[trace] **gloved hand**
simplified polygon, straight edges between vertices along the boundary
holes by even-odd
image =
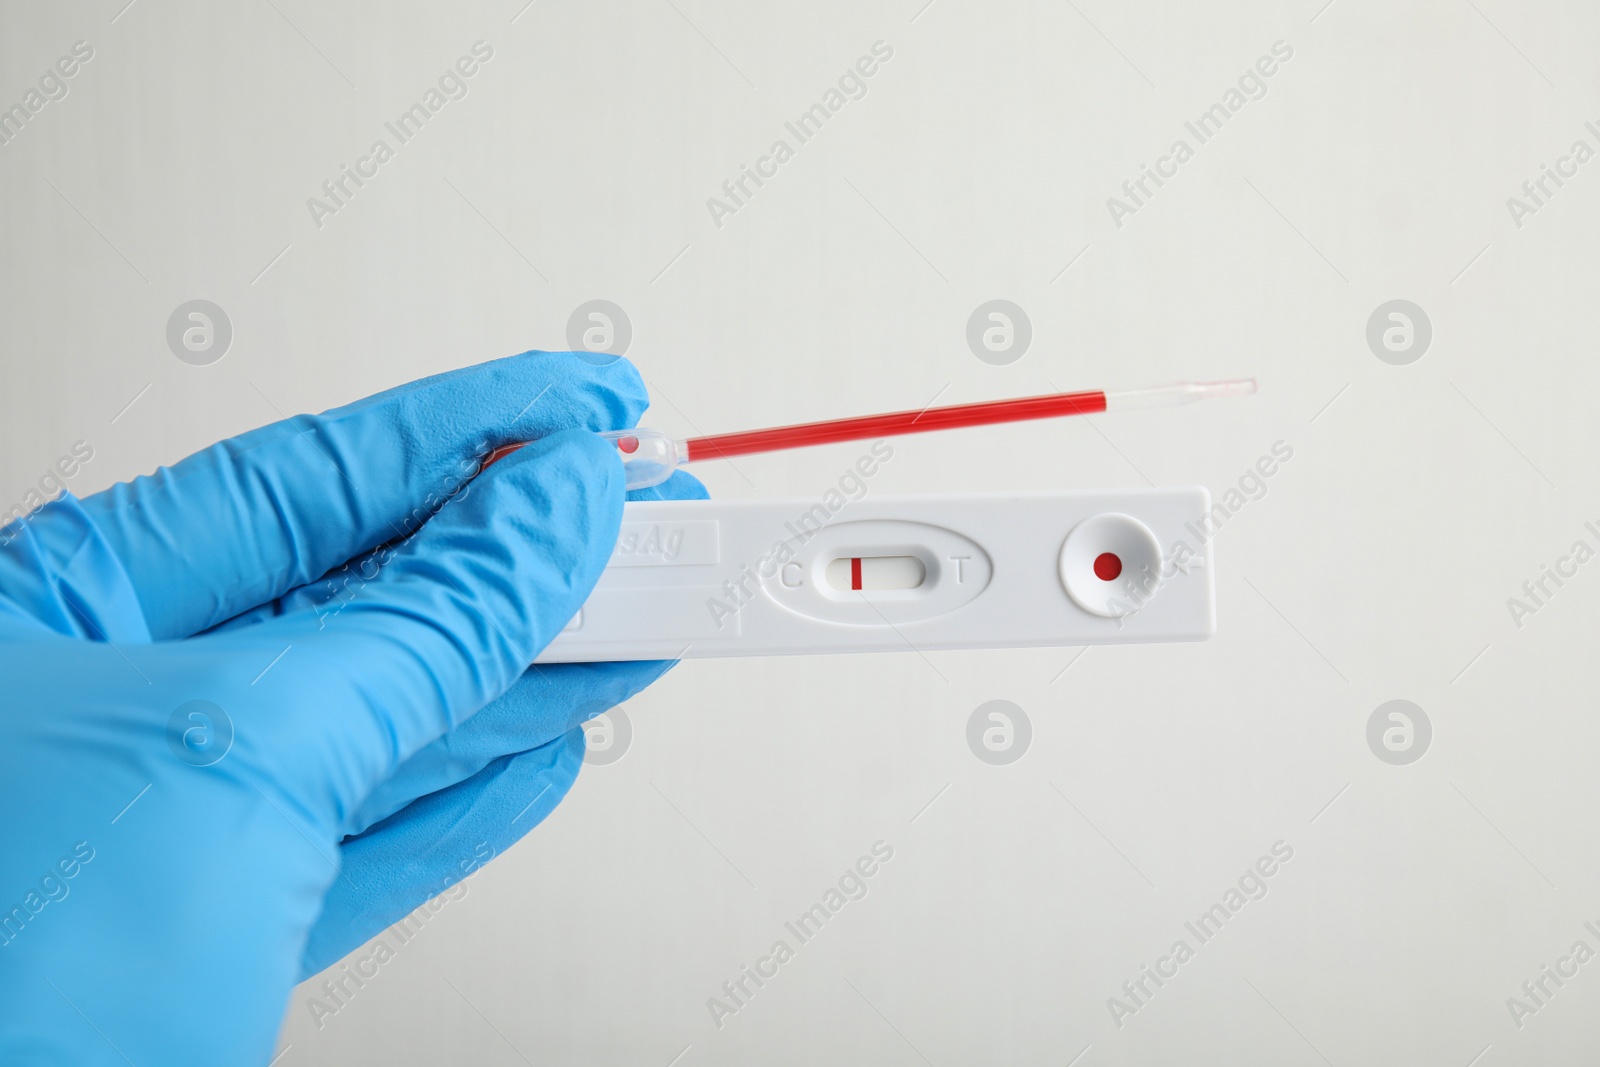
[[[566,792],[582,762],[582,721],[635,694],[670,663],[527,666],[580,607],[613,549],[624,499],[622,469],[613,449],[588,432],[631,427],[647,403],[642,383],[626,361],[596,355],[530,353],[406,385],[316,417],[296,417],[213,446],[174,466],[80,501],[66,496],[0,532],[0,1064],[259,1064],[268,1061],[291,986],[368,939],[538,824]],[[489,450],[519,439],[535,441],[472,478]],[[655,496],[703,497],[698,481],[679,474]]]

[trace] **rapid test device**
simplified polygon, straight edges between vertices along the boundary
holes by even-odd
[[[612,558],[580,611],[537,659],[540,663],[878,651],[912,651],[1204,640],[1216,630],[1211,542],[1192,535],[1211,503],[1203,487],[1141,489],[884,497],[844,500],[628,502]],[[829,442],[1248,394],[1256,388],[1253,379],[1126,391],[1069,393],[822,422],[679,441],[646,429],[603,434],[619,448],[630,489],[661,483],[682,463]]]
[[[537,662],[1047,646],[1206,639],[1215,628],[1210,542],[1187,552],[1184,527],[1209,509],[1209,495],[1203,487],[1101,491],[865,498],[832,514],[817,501],[646,501],[626,504],[617,548],[588,601]]]

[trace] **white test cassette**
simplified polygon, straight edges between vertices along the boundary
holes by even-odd
[[[1204,487],[1142,489],[872,497],[848,503],[836,513],[811,500],[628,502],[614,554],[583,608],[537,659],[537,663],[854,652],[967,649],[1204,640],[1216,629],[1211,539],[1198,536],[1211,503]]]

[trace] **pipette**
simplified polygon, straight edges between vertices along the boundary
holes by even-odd
[[[1132,390],[1071,392],[838,419],[677,440],[659,431],[644,428],[600,433],[601,437],[614,443],[622,457],[628,490],[663,484],[677,468],[687,463],[838,442],[1026,420],[1089,414],[1145,407],[1181,405],[1203,399],[1248,395],[1257,391],[1254,378],[1207,382],[1189,382]],[[510,445],[492,452],[484,464],[492,463],[522,445]]]

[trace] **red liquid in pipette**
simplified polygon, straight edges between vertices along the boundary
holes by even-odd
[[[829,443],[1059,416],[1105,412],[1106,398],[1104,391],[1088,391],[968,404],[800,424],[781,427],[692,438],[687,441],[689,462]]]
[[[1057,394],[872,415],[677,440],[652,429],[612,431],[601,434],[622,453],[630,490],[661,484],[683,463],[840,442],[1018,421],[1100,413],[1114,403],[1117,409],[1185,404],[1199,399],[1247,395],[1257,391],[1254,378],[1214,381],[1185,381],[1163,386],[1110,393],[1099,390]],[[516,443],[498,448],[485,459],[484,467],[523,446]]]
[[[1107,410],[1106,394],[1102,391],[1085,391],[890,413],[691,438],[687,442],[687,462],[691,462],[860,439],[1061,416],[1098,413]],[[523,446],[517,443],[496,449],[485,459],[484,467]],[[619,450],[631,454],[638,441],[625,437],[618,441]]]

